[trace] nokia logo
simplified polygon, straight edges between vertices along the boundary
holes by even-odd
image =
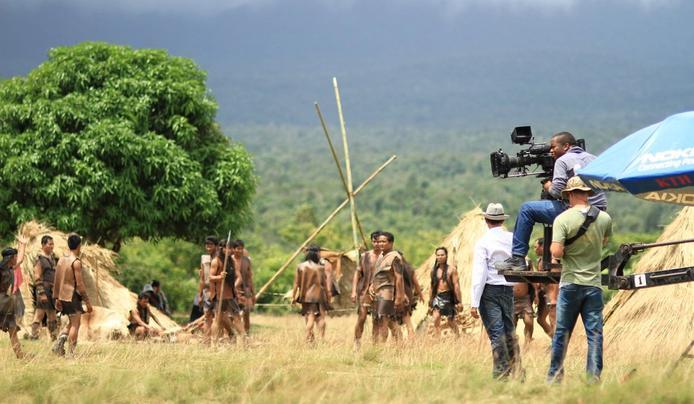
[[[627,190],[618,183],[606,182],[590,179],[587,184],[592,188],[597,190],[606,191],[627,192]]]
[[[652,192],[644,194],[643,198],[647,200],[662,202],[672,203],[686,205],[694,205],[694,193],[681,193],[659,192]]]
[[[694,158],[694,147],[683,149],[678,149],[663,151],[655,153],[646,153],[641,156],[638,160],[639,164],[656,163],[660,162],[673,160]]]

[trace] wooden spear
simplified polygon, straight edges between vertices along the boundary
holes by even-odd
[[[297,249],[290,257],[262,287],[258,291],[255,296],[257,300],[293,261],[299,254],[327,225],[349,202],[349,199],[345,199],[308,237]],[[387,166],[398,157],[393,155],[383,164],[370,175],[353,193],[355,196]]]
[[[333,144],[326,124],[318,103],[314,102],[315,108],[320,121],[333,158],[335,163],[343,185],[343,187],[348,197],[350,196],[350,192],[335,149]],[[361,224],[358,216],[356,212],[355,213],[356,220],[358,227],[364,246],[368,246],[368,241],[366,237]]]
[[[354,248],[357,252],[356,271],[360,273],[360,254],[358,236],[358,229],[356,211],[356,205],[353,192],[353,188],[350,157],[345,124],[337,79],[333,76],[333,85],[335,94],[342,137],[347,175],[347,179],[348,195],[350,204],[353,240]]]
[[[215,321],[218,327],[221,321],[221,312],[223,299],[223,295],[225,282],[225,276],[220,281],[221,284],[219,292],[217,295],[217,306],[215,310]],[[223,267],[221,273],[226,271],[229,255],[226,250],[229,248],[231,232],[231,229],[228,234],[228,237],[225,244]]]

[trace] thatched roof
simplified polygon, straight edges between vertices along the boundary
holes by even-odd
[[[604,311],[605,317],[604,331],[606,352],[610,355],[633,356],[635,361],[668,358],[677,358],[694,338],[694,281],[674,285],[627,291],[621,291],[609,302]],[[635,267],[634,273],[650,272],[694,265],[694,247],[691,243],[648,249],[640,258]],[[680,212],[672,223],[666,227],[658,241],[667,241],[691,238],[694,236],[694,208],[686,207]]]
[[[333,276],[340,294],[333,297],[332,305],[333,309],[331,315],[347,314],[356,312],[356,306],[351,300],[351,292],[354,274],[356,270],[356,250],[347,251],[331,250],[322,248],[320,254],[321,258],[329,261],[333,269]],[[292,297],[292,289],[290,288],[283,296],[285,300],[289,301]]]
[[[86,331],[79,335],[90,338],[107,338],[114,334],[127,335],[128,314],[131,309],[135,307],[137,295],[131,292],[110,275],[117,270],[114,260],[116,254],[112,251],[93,244],[85,244],[82,248],[81,258],[83,265],[83,276],[89,297],[95,309],[93,314],[83,316],[83,324],[89,325]],[[29,286],[33,278],[33,264],[41,248],[40,241],[42,236],[49,235],[53,238],[55,245],[54,253],[59,257],[68,252],[67,241],[68,235],[39,223],[31,221],[21,226],[19,233],[27,237],[26,256],[22,266],[25,281],[22,285],[21,290],[26,308],[24,319],[24,325],[28,324],[33,317],[33,311]],[[152,313],[168,330],[178,327],[176,323],[165,315],[152,307]]]
[[[327,260],[332,264],[333,270],[333,276],[336,281],[340,292],[339,296],[333,298],[332,304],[333,308],[340,311],[334,314],[342,314],[355,311],[351,311],[348,309],[355,309],[356,305],[351,302],[351,292],[354,273],[356,269],[356,251],[349,251],[345,252],[341,251],[325,250],[321,250],[321,257]]]
[[[456,266],[459,274],[462,303],[469,309],[473,257],[475,243],[488,231],[482,215],[482,210],[478,207],[465,213],[460,220],[458,224],[440,244],[448,249],[449,255],[449,264]],[[427,302],[430,292],[430,274],[435,261],[435,255],[433,250],[432,255],[422,264],[417,268],[416,272],[424,293]],[[413,323],[418,326],[426,317],[428,307],[424,304],[419,304],[413,315]],[[460,318],[468,315],[468,309],[465,313],[459,314]],[[469,319],[463,319],[465,324],[470,324]]]

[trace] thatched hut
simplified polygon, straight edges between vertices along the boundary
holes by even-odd
[[[350,309],[356,309],[356,305],[351,300],[351,293],[353,278],[356,268],[356,259],[357,255],[355,250],[345,252],[343,251],[321,250],[321,257],[331,263],[333,270],[334,283],[340,294],[333,298],[332,306],[336,310],[334,314],[342,314],[352,312]]]
[[[90,299],[94,308],[94,312],[90,314],[84,314],[82,320],[84,331],[80,333],[80,337],[92,339],[109,338],[128,335],[128,313],[136,304],[137,296],[117,281],[111,274],[117,268],[114,261],[115,255],[113,251],[91,244],[85,244],[82,248],[81,260],[83,265],[83,276]],[[22,266],[23,274],[25,280],[21,287],[21,291],[26,307],[26,311],[23,321],[26,330],[26,325],[32,321],[34,313],[29,286],[33,281],[33,264],[41,248],[40,241],[42,236],[49,235],[53,238],[55,245],[54,251],[57,256],[61,256],[69,251],[67,244],[67,234],[33,221],[21,226],[19,233],[27,237],[26,257]],[[162,324],[167,329],[175,329],[179,326],[164,314],[152,307],[152,313]]]
[[[629,357],[635,362],[646,362],[664,358],[673,359],[679,356],[694,338],[694,282],[644,289],[621,291],[607,304],[604,312],[605,320],[604,332],[605,352],[611,357]],[[640,258],[634,269],[635,273],[651,272],[694,265],[694,246],[690,243],[649,249]],[[658,241],[668,241],[692,238],[694,234],[694,207],[685,207],[677,216],[671,224],[666,227]]]
[[[460,220],[458,224],[440,244],[449,250],[449,264],[456,266],[459,274],[462,304],[469,309],[470,295],[472,276],[472,267],[475,243],[486,233],[487,229],[481,209],[476,208],[465,213]],[[422,287],[426,302],[430,293],[430,276],[435,260],[435,255],[432,248],[432,255],[422,264],[417,268],[416,273]],[[473,319],[469,316],[469,310],[458,314],[457,321],[459,326],[469,331],[480,326],[480,322]],[[419,327],[426,321],[428,308],[426,305],[420,304],[412,315],[413,323]]]
[[[332,303],[333,311],[330,312],[331,315],[339,315],[352,313],[356,313],[356,305],[351,300],[351,293],[353,278],[356,268],[356,263],[357,255],[356,250],[344,251],[321,249],[320,256],[331,264],[333,269],[333,283],[339,294],[333,297]],[[290,301],[292,297],[292,289],[289,289],[284,295],[285,301]]]

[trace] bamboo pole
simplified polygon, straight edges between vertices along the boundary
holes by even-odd
[[[344,152],[347,175],[347,183],[350,206],[354,249],[356,250],[357,254],[356,267],[356,271],[360,273],[360,251],[358,237],[358,228],[356,216],[356,205],[353,192],[353,187],[350,156],[346,130],[341,100],[337,79],[333,76],[333,84],[338,112]]]
[[[349,202],[349,199],[346,199],[319,225],[297,249],[290,257],[262,287],[258,291],[255,296],[257,300],[267,289],[281,274],[299,254],[327,225]],[[398,157],[393,155],[377,169],[354,191],[353,195],[355,196],[384,169],[393,161]]]
[[[326,124],[318,103],[316,101],[314,105],[322,127],[331,152],[333,158],[335,163],[345,191],[348,198],[350,194],[348,185],[343,172],[335,149],[333,144]],[[356,221],[364,246],[368,246],[368,241],[366,237],[361,224],[357,213],[355,212]]]

